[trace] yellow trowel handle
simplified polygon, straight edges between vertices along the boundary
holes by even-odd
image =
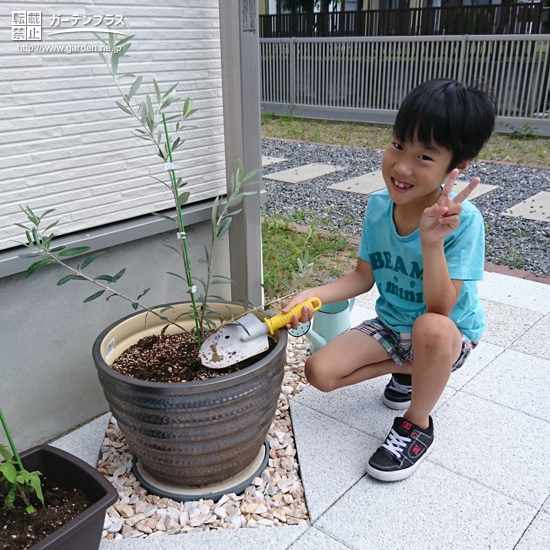
[[[288,312],[279,314],[269,318],[265,318],[264,320],[268,327],[271,335],[276,330],[284,327],[292,321],[292,316],[297,315],[299,319],[301,316],[303,306],[308,307],[315,312],[322,306],[320,299],[316,298],[312,298],[295,306]]]

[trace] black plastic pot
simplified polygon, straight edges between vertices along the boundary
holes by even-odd
[[[209,486],[226,480],[244,470],[255,460],[262,448],[277,406],[284,373],[287,338],[287,332],[283,330],[276,334],[277,344],[270,354],[253,365],[235,373],[206,380],[186,383],[160,383],[137,380],[118,373],[108,366],[126,349],[145,336],[159,333],[167,323],[148,314],[145,326],[145,313],[136,313],[127,317],[109,327],[98,336],[93,347],[93,358],[110,408],[140,465],[156,479],[174,486],[187,487]],[[173,304],[173,310],[162,313],[175,319],[190,308],[188,303]],[[228,314],[224,304],[211,304],[222,314]],[[235,314],[242,310],[242,305],[230,304]],[[192,329],[194,323],[189,319],[188,329]],[[174,327],[170,327],[167,332],[175,332]]]
[[[107,508],[116,502],[118,494],[115,488],[96,470],[78,458],[62,450],[46,445],[40,445],[32,448],[20,454],[24,467],[29,471],[38,470],[53,483],[65,488],[82,490],[87,497],[93,504],[78,516],[49,535],[33,546],[32,550],[95,550],[99,548]]]

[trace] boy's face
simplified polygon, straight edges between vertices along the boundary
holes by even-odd
[[[436,202],[440,194],[440,186],[447,176],[452,158],[452,153],[447,149],[438,146],[426,147],[417,140],[410,142],[402,142],[393,136],[385,151],[382,162],[382,173],[391,198],[395,204],[406,204],[415,202],[420,205],[425,203],[427,207]],[[458,167],[461,172],[466,168],[467,163],[462,163]]]

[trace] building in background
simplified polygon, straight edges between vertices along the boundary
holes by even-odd
[[[541,0],[513,1],[499,0],[293,0],[259,0],[261,38],[278,37],[373,36],[403,36],[477,34],[536,34],[547,31],[548,7],[544,8]]]

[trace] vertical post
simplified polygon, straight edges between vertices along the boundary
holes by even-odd
[[[457,81],[463,83],[464,67],[467,50],[469,46],[469,39],[468,35],[462,35],[459,42],[461,46],[458,71]]]
[[[257,0],[219,0],[224,129],[227,181],[228,185],[241,160],[247,173],[252,170],[261,170],[261,151],[259,46]],[[260,183],[248,189],[258,191],[255,195],[246,198],[237,208],[242,208],[243,212],[234,218],[229,234],[230,260],[230,276],[237,285],[232,285],[232,300],[247,300],[255,305],[263,304],[262,281],[262,252],[260,206]],[[261,171],[252,180],[261,182]]]
[[[296,45],[295,38],[291,36],[289,46],[289,86],[290,114],[292,115],[294,111],[296,100],[296,81],[297,77],[296,70]]]

